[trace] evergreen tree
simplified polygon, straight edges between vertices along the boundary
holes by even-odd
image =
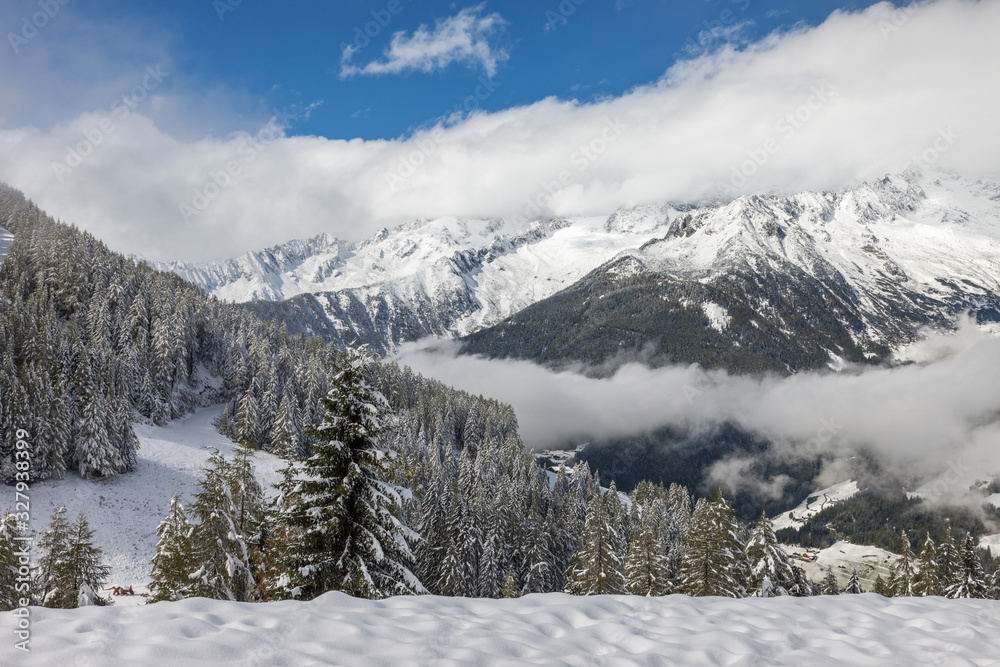
[[[967,534],[960,553],[959,565],[956,569],[956,576],[945,592],[946,597],[953,599],[970,598],[986,598],[989,591],[985,581],[984,571],[976,547],[976,541],[971,534]]]
[[[916,557],[913,552],[911,544],[904,530],[902,534],[903,548],[901,556],[893,566],[890,585],[895,596],[911,596],[915,595],[916,574],[915,569]]]
[[[65,570],[64,561],[70,538],[70,525],[66,517],[66,507],[59,507],[53,513],[50,524],[37,543],[37,547],[40,553],[35,579],[38,599],[43,606],[61,608],[69,608],[76,599],[77,591],[67,589],[62,575]]]
[[[520,597],[519,588],[513,567],[509,567],[506,572],[500,594],[500,598],[510,599]]]
[[[795,568],[784,549],[779,545],[771,523],[763,511],[754,525],[746,549],[750,569],[748,594],[762,596],[763,580],[767,578],[772,588],[772,595],[786,594],[796,581]]]
[[[259,409],[254,390],[254,384],[252,381],[239,401],[239,406],[234,421],[236,441],[247,442],[256,445],[258,441],[258,434],[260,429],[259,418]]]
[[[732,507],[718,492],[711,501],[700,501],[692,515],[687,534],[687,548],[683,556],[680,575],[684,592],[693,596],[746,597],[746,586],[749,582],[749,568],[743,546],[740,541]]]
[[[942,592],[939,577],[939,563],[936,545],[928,532],[917,561],[917,569],[914,582],[914,595],[927,596],[940,595]]]
[[[298,499],[294,511],[281,516],[283,521],[302,530],[302,540],[291,553],[290,569],[292,590],[308,600],[329,590],[340,590],[359,597],[378,598],[399,594],[423,593],[425,589],[410,571],[412,556],[407,541],[419,538],[399,520],[402,501],[409,495],[390,481],[395,454],[384,445],[389,409],[386,399],[372,384],[373,362],[365,352],[348,351],[344,356],[330,392],[322,401],[328,415],[313,433],[313,455],[295,466],[296,473],[285,493]]]
[[[945,537],[938,546],[937,553],[939,589],[940,594],[946,594],[947,590],[961,579],[961,553],[955,542],[953,532],[950,525],[950,520],[945,518]]]
[[[289,385],[283,394],[277,413],[271,435],[270,449],[272,453],[287,459],[298,459],[300,451],[301,438],[296,400]]]
[[[110,571],[109,567],[102,565],[101,560],[102,553],[93,543],[93,534],[82,512],[72,526],[65,518],[66,508],[60,507],[54,513],[49,527],[38,544],[41,554],[39,559],[37,580],[39,597],[44,606],[54,608],[77,608],[81,601],[81,588],[85,593],[84,600],[89,603],[101,604],[104,600],[94,595],[94,591],[100,590]]]
[[[828,568],[827,573],[824,577],[820,585],[820,590],[823,595],[840,595],[840,589],[836,578],[831,569]]]
[[[658,533],[654,514],[651,509],[644,512],[635,534],[630,542],[629,549],[625,564],[626,589],[631,595],[656,596],[669,594],[671,574],[666,552],[666,546],[662,535]]]
[[[81,477],[88,479],[106,477],[121,471],[122,464],[117,447],[111,442],[107,428],[107,420],[106,403],[98,391],[95,390],[85,397],[79,431],[75,445],[74,458]]]
[[[892,597],[893,593],[892,586],[886,582],[879,573],[873,585],[872,592],[885,597]]]
[[[581,595],[621,594],[626,592],[622,564],[616,551],[618,537],[615,532],[616,528],[608,514],[607,505],[598,492],[592,497],[589,507],[581,545],[572,563],[566,593]]]
[[[192,544],[191,539],[192,527],[176,492],[171,499],[168,513],[156,530],[159,537],[156,554],[152,560],[151,582],[149,586],[151,602],[177,600],[190,596],[193,584],[188,575],[194,570],[191,561]]]
[[[253,595],[255,584],[250,568],[248,551],[244,536],[239,532],[234,518],[238,513],[231,484],[232,472],[225,459],[218,450],[212,450],[190,512],[200,521],[191,530],[191,562],[198,567],[188,575],[193,582],[191,595],[223,600],[249,601]]]
[[[860,594],[864,592],[861,586],[859,578],[856,569],[852,569],[852,574],[847,585],[844,590],[844,594]]]

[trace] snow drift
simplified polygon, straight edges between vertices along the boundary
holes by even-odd
[[[313,601],[254,604],[195,599],[139,607],[63,610],[32,608],[32,653],[17,655],[17,664],[113,667],[117,665],[411,665],[416,664],[459,665],[731,665],[992,665],[1000,653],[1000,602],[930,598],[885,598],[871,594],[833,597],[752,599],[599,596],[576,598],[562,594],[531,595],[517,600],[483,600],[422,596],[373,601],[355,599],[339,593],[328,593]],[[0,621],[0,633],[10,637],[15,618],[6,613]],[[7,644],[0,661],[10,665],[16,651]]]

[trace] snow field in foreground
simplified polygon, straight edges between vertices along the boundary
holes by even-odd
[[[576,598],[559,593],[530,595],[516,600],[484,600],[423,596],[374,601],[359,600],[331,592],[311,602],[233,603],[198,598],[138,607],[91,607],[73,610],[31,608],[31,654],[14,650],[10,638],[0,650],[0,664],[112,667],[119,665],[351,665],[568,665],[581,666],[680,665],[694,667],[713,665],[1000,665],[1000,602],[930,598],[885,598],[872,594],[832,597],[755,599],[601,596]],[[8,613],[0,617],[0,635],[11,638],[15,618]]]

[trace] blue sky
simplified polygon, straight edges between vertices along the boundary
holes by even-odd
[[[430,0],[356,1],[302,0],[289,3],[230,0],[71,0],[52,21],[91,26],[91,48],[106,48],[120,67],[140,70],[149,64],[148,44],[129,49],[131,39],[141,35],[168,48],[173,71],[167,87],[227,91],[229,114],[207,114],[194,124],[197,130],[224,132],[244,128],[274,110],[286,111],[289,133],[364,139],[399,137],[456,109],[500,110],[550,97],[585,100],[617,95],[660,78],[679,56],[690,58],[712,45],[711,32],[753,42],[776,30],[821,23],[834,9],[867,7],[871,2],[719,0],[700,1],[574,0],[539,2],[487,2],[480,5]],[[360,45],[353,63],[383,59],[394,33],[410,36],[423,25],[431,29],[464,9],[479,17],[496,16],[496,27],[480,37],[500,60],[492,74],[477,59],[459,59],[430,71],[408,70],[395,74],[341,76],[344,45]],[[84,81],[101,77],[89,61],[66,57],[59,66],[62,77]],[[19,0],[6,14],[20,19],[39,10],[37,1]],[[103,45],[101,26],[116,26],[124,34],[121,46]],[[67,115],[86,110],[86,100],[65,99]],[[481,76],[494,82],[488,96],[475,95]],[[44,33],[25,49],[54,49]],[[315,104],[307,118],[301,112]]]
[[[1000,89],[992,85],[1000,68],[1000,3],[990,0],[922,0],[913,3],[758,0],[552,0],[548,2],[419,2],[415,0],[263,2],[259,0],[15,0],[0,6],[0,179],[21,189],[49,212],[94,232],[116,249],[156,259],[204,261],[326,232],[354,241],[415,218],[446,216],[497,217],[521,221],[557,216],[608,215],[621,206],[735,196],[749,193],[836,189],[918,165],[971,175],[1000,173],[1000,133]]]

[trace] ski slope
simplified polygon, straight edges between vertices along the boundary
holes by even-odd
[[[354,599],[340,593],[329,593],[311,602],[237,603],[197,599],[135,607],[85,608],[76,610],[32,609],[31,653],[15,655],[9,639],[0,650],[0,663],[47,667],[53,665],[100,666],[328,665],[373,666],[438,665],[446,666],[529,665],[609,666],[672,665],[691,667],[726,665],[832,665],[997,665],[1000,654],[1000,602],[930,598],[885,598],[872,594],[833,597],[752,599],[611,596],[573,597],[559,593],[530,595],[517,600],[484,600],[422,596],[373,601]],[[11,637],[15,618],[7,613],[0,620],[0,634]]]

